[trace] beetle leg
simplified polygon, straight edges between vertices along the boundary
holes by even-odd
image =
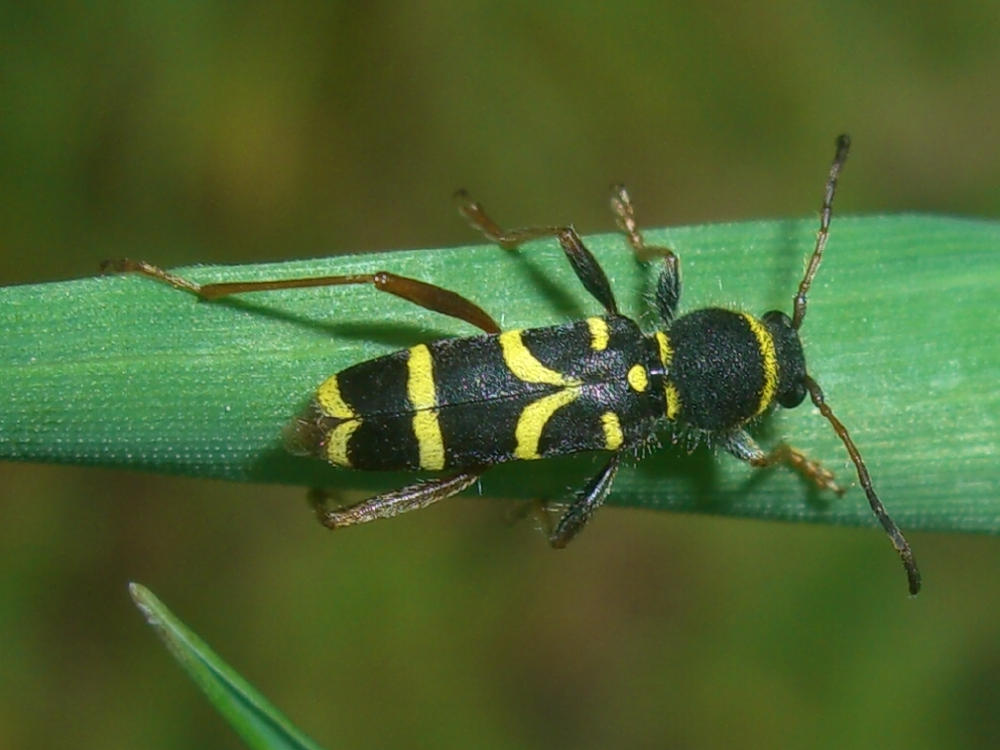
[[[783,442],[766,454],[751,436],[745,430],[738,430],[730,435],[722,444],[729,453],[755,467],[761,468],[781,464],[787,465],[822,489],[832,491],[838,495],[844,495],[845,489],[836,482],[833,473],[800,451]]]
[[[464,190],[458,190],[454,196],[460,212],[472,226],[489,239],[510,251],[527,241],[554,236],[559,242],[576,275],[587,290],[610,314],[618,314],[617,304],[605,272],[572,226],[549,226],[503,229],[486,214],[482,206]]]
[[[368,522],[423,508],[459,493],[475,483],[486,470],[486,468],[460,472],[452,476],[421,482],[375,496],[348,507],[332,509],[327,507],[328,495],[325,490],[317,489],[310,491],[310,501],[316,512],[318,520],[325,526],[332,529]]]
[[[668,247],[647,245],[638,228],[634,207],[625,186],[621,184],[612,185],[611,206],[619,228],[626,236],[638,261],[645,262],[661,256],[663,260],[663,268],[658,279],[655,295],[655,302],[661,319],[668,325],[674,318],[678,304],[681,288],[678,256]]]
[[[563,548],[579,533],[596,511],[604,502],[609,493],[620,464],[621,453],[614,453],[607,463],[588,483],[577,495],[560,519],[549,537],[550,545],[555,548]]]
[[[470,300],[450,290],[415,279],[383,271],[373,273],[256,281],[197,284],[143,261],[137,261],[126,258],[102,263],[102,270],[119,273],[136,272],[208,300],[212,300],[240,293],[323,286],[363,284],[371,284],[378,290],[392,294],[426,309],[465,321],[488,333],[500,333],[500,326],[491,316]]]
[[[638,228],[633,204],[624,184],[619,183],[612,186],[611,207],[616,217],[616,222],[619,228],[626,236],[635,254],[640,261],[648,261],[660,256],[670,260],[674,268],[677,269],[678,259],[673,250],[665,246],[657,246],[647,245]]]

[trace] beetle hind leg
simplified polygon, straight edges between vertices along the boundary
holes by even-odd
[[[309,494],[309,499],[321,524],[331,529],[339,528],[391,517],[413,510],[420,509],[453,496],[466,489],[477,481],[484,472],[486,468],[466,471],[447,477],[420,482],[395,490],[377,495],[350,506],[342,508],[330,508],[328,504],[329,494],[323,489],[312,489]]]

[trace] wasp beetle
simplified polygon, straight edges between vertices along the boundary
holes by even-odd
[[[808,374],[798,332],[804,320],[808,294],[828,238],[835,188],[850,147],[849,137],[841,135],[826,183],[816,244],[794,299],[792,317],[775,310],[760,316],[714,307],[677,315],[681,287],[678,257],[668,248],[647,246],[637,226],[633,206],[624,185],[613,187],[611,203],[618,224],[639,260],[663,259],[653,299],[659,329],[645,334],[634,320],[621,315],[606,274],[571,225],[502,230],[464,190],[455,194],[461,214],[490,240],[509,250],[535,238],[556,237],[582,286],[604,307],[601,315],[553,326],[503,331],[493,317],[465,297],[435,285],[386,272],[295,279],[198,285],[144,262],[125,259],[106,264],[112,271],[136,271],[207,299],[247,292],[314,286],[368,284],[427,309],[466,321],[484,332],[478,335],[434,341],[358,363],[327,378],[306,409],[287,429],[287,448],[351,469],[435,471],[444,474],[339,509],[317,502],[319,519],[330,529],[388,517],[445,499],[473,485],[486,470],[502,462],[532,460],[590,450],[610,454],[600,471],[577,493],[550,532],[551,545],[563,548],[583,527],[608,495],[623,457],[638,453],[665,423],[677,435],[707,438],[756,468],[785,462],[822,488],[841,493],[830,472],[787,444],[765,453],[745,429],[749,423],[778,405],[793,409],[808,396],[845,445],[873,511],[903,561],[912,595],[920,589],[920,576],[909,545],[876,494],[867,469],[849,433],[830,409],[817,382]]]

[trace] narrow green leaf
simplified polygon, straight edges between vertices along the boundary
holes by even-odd
[[[317,461],[290,456],[281,448],[282,429],[328,375],[355,362],[424,340],[477,333],[467,325],[360,286],[249,294],[209,303],[145,278],[130,275],[0,289],[0,379],[0,458],[114,466],[246,481],[280,482],[374,491],[412,481],[412,477],[337,470]],[[811,372],[858,443],[886,505],[904,529],[1000,531],[1000,388],[1000,318],[995,307],[1000,284],[1000,223],[914,215],[836,218],[802,333]],[[765,446],[785,438],[834,470],[852,489],[840,500],[815,492],[785,468],[757,472],[722,454],[669,445],[622,471],[610,502],[623,505],[853,524],[874,523],[840,441],[808,402],[799,409],[775,413],[756,430]],[[437,283],[477,301],[506,327],[550,325],[599,311],[567,266],[555,242],[536,242],[513,254],[488,246],[356,255],[264,265],[177,269],[197,282],[288,277],[387,270]],[[757,312],[789,308],[818,224],[810,219],[720,224],[650,231],[647,240],[670,245],[680,254],[684,283],[681,310],[717,304]],[[496,467],[482,481],[485,494],[515,497],[562,497],[595,470],[594,456]],[[635,263],[619,234],[585,239],[611,278],[622,309],[652,327],[644,301],[657,269]]]
[[[250,684],[229,666],[145,587],[132,582],[129,586],[130,594],[150,625],[155,629],[172,654],[217,710],[250,747],[266,750],[319,750],[319,746],[300,731]]]

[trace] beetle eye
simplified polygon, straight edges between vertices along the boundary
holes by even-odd
[[[782,391],[778,396],[778,403],[785,408],[793,408],[801,404],[805,397],[806,393],[806,389],[803,383],[799,381],[792,386]]]

